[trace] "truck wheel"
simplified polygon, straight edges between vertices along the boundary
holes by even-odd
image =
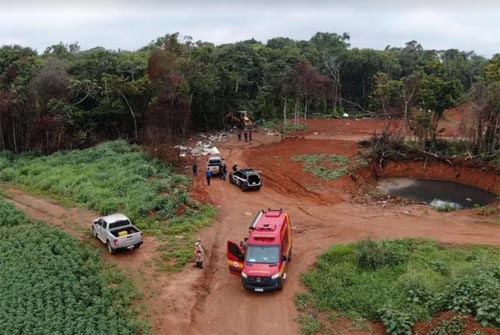
[[[283,279],[281,279],[277,287],[278,292],[279,291],[282,291],[283,289],[283,281],[284,283]]]
[[[114,254],[115,252],[115,251],[111,246],[111,244],[108,240],[107,245],[107,247],[109,254]]]
[[[137,243],[139,244],[134,245],[134,249],[136,249],[141,248],[139,247],[143,244]]]

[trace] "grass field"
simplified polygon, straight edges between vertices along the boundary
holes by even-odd
[[[30,192],[49,196],[67,205],[78,204],[105,214],[120,212],[126,214],[140,228],[155,235],[165,242],[163,247],[165,260],[169,261],[167,269],[179,269],[192,258],[191,248],[194,241],[193,237],[200,228],[210,223],[215,214],[214,208],[201,206],[190,199],[187,192],[188,177],[176,174],[174,170],[161,162],[150,158],[136,146],[132,146],[123,141],[106,142],[90,149],[56,153],[50,156],[43,156],[32,154],[15,155],[6,153],[0,154],[0,179],[5,182],[9,182]]]
[[[444,246],[431,241],[408,239],[404,240],[374,242],[369,240],[347,245],[335,245],[318,259],[314,270],[302,275],[302,280],[308,291],[296,297],[296,305],[303,314],[299,319],[303,333],[312,334],[322,329],[328,328],[328,324],[322,321],[337,313],[354,320],[381,320],[389,334],[408,334],[417,320],[428,320],[439,311],[454,311],[471,315],[483,324],[500,328],[500,248],[475,246],[460,247]],[[323,318],[311,318],[310,315],[327,315]]]
[[[57,229],[41,223],[32,223],[20,212],[0,198],[0,333],[11,334],[90,334],[149,334],[149,328],[143,323],[136,320],[131,305],[137,293],[131,285],[121,274],[104,268],[98,253],[91,250]]]

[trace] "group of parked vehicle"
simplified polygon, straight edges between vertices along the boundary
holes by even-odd
[[[230,273],[241,277],[242,284],[246,289],[258,292],[274,290],[281,290],[287,275],[285,271],[288,263],[291,259],[292,249],[292,235],[291,222],[287,213],[281,209],[277,210],[268,209],[259,211],[250,225],[248,236],[238,243],[227,241],[227,260]],[[131,220],[122,214],[113,214],[94,219],[92,226],[92,232],[94,236],[107,246],[108,253],[113,254],[120,250],[131,250],[139,248],[144,243],[144,235],[137,227],[132,224]],[[260,190],[262,183],[259,173],[251,168],[244,168],[238,169],[236,163],[229,175],[230,183],[237,185],[244,191],[251,190]],[[207,162],[207,169],[211,170],[213,175],[218,175],[223,172],[224,160],[219,156],[210,156]]]
[[[262,181],[259,173],[253,169],[247,167],[238,169],[237,165],[235,164],[232,169],[229,175],[229,183],[237,185],[244,191],[251,190],[260,190],[262,185]],[[211,170],[212,175],[221,175],[224,163],[224,159],[219,156],[210,156],[207,161],[207,169]]]

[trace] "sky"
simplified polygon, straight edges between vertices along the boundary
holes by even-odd
[[[128,0],[0,0],[0,45],[17,44],[34,48],[41,53],[49,46],[61,42],[68,44],[77,42],[83,50],[98,46],[116,50],[136,50],[165,34],[178,32],[183,36],[191,36],[195,42],[199,40],[218,44],[235,42],[253,38],[262,42],[274,37],[287,37],[297,40],[309,40],[316,32],[349,33],[351,47],[381,49],[387,46],[403,47],[406,42],[413,40],[420,42],[425,49],[444,49],[455,48],[465,51],[474,51],[479,55],[489,57],[500,52],[500,0],[449,1],[435,0],[377,0],[231,0],[138,0],[134,1]]]

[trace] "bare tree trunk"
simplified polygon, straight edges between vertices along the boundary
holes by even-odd
[[[304,122],[305,124],[307,120],[308,104],[308,98],[306,95],[305,99],[305,103],[304,118]]]
[[[2,151],[5,151],[5,144],[3,132],[3,127],[1,118],[1,114],[0,116],[0,142],[2,147]]]
[[[287,98],[285,98],[285,100],[283,112],[284,121],[283,124],[283,138],[286,138],[286,132],[287,120],[286,116],[287,102]]]
[[[136,117],[125,95],[120,91],[120,94],[126,103],[132,116],[134,124],[134,137],[137,142],[138,138],[138,133]]]
[[[15,121],[13,119],[12,123],[13,121],[12,125],[13,129],[13,139],[14,147],[14,151],[17,155],[18,151],[16,137]]]
[[[404,113],[403,132],[403,141],[405,141],[406,133],[407,122],[408,116],[408,106],[413,96],[416,89],[416,84],[411,91],[409,94],[406,90],[407,89],[403,89],[402,96],[405,105],[404,109]]]
[[[297,99],[295,102],[295,110],[293,116],[295,120],[295,124],[296,126],[298,121],[299,106],[299,102]]]

